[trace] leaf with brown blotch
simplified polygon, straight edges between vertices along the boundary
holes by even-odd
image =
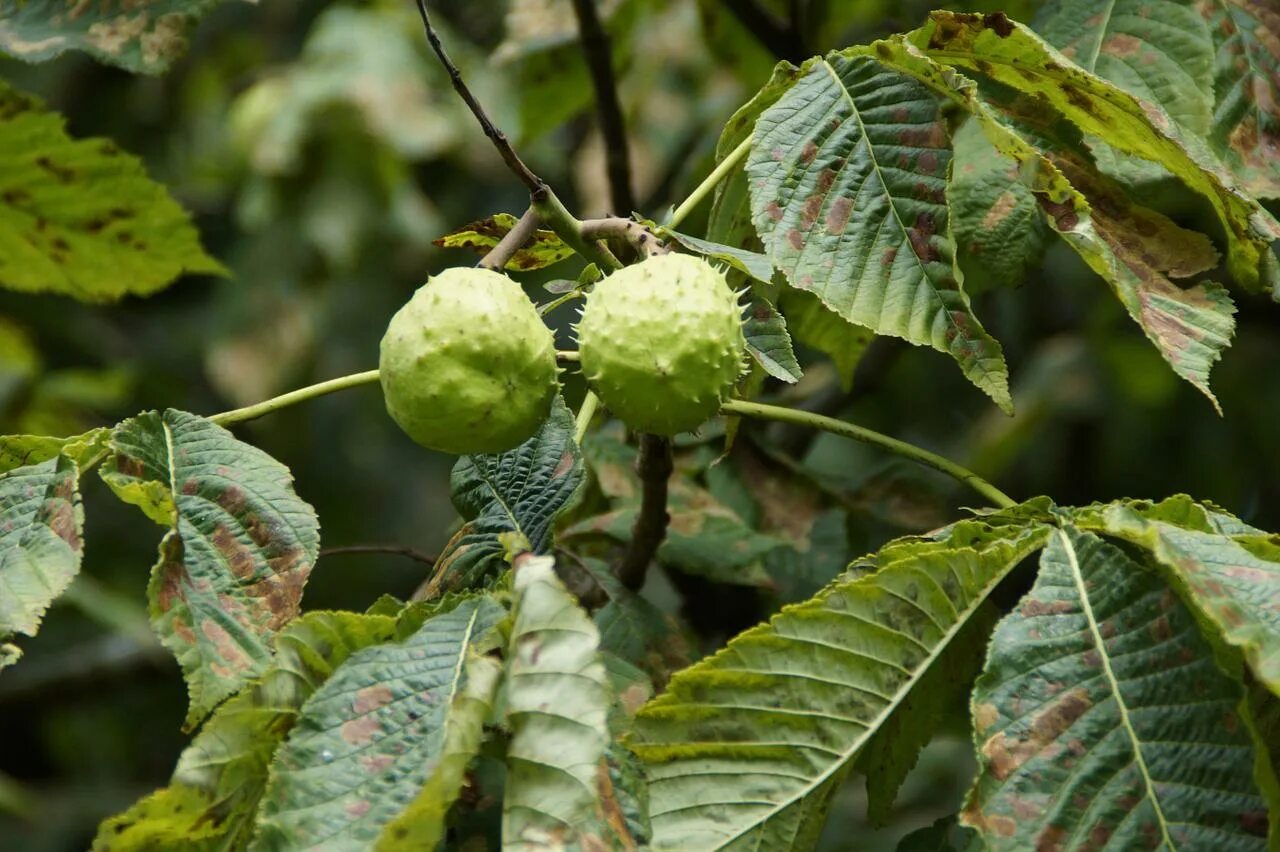
[[[221,701],[261,674],[271,655],[269,639],[298,613],[303,588],[318,554],[318,524],[314,510],[293,491],[289,470],[261,450],[239,441],[224,428],[195,415],[171,409],[141,414],[115,427],[110,442],[112,453],[101,469],[102,477],[122,500],[139,506],[150,518],[170,528],[160,545],[160,555],[148,586],[152,623],[163,643],[175,654],[187,680],[191,701],[185,726],[190,729]]]
[[[511,214],[500,213],[462,226],[435,240],[434,244],[443,248],[468,248],[481,255],[487,254],[517,223],[517,218]],[[573,250],[568,246],[551,230],[537,229],[525,246],[515,252],[504,268],[509,271],[528,271],[550,266],[572,256]]]

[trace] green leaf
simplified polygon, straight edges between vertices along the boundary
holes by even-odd
[[[461,603],[456,609],[427,621],[418,632],[405,641],[362,649],[350,655],[302,706],[298,720],[273,761],[253,850],[366,848],[376,841],[382,830],[410,804],[444,753],[450,715],[464,686],[468,649],[489,650],[493,629],[506,615],[502,607],[491,599],[481,598]]]
[[[52,292],[91,302],[116,300],[127,294],[144,295],[160,290],[185,273],[226,274],[222,266],[204,252],[188,216],[161,186],[148,178],[141,162],[105,139],[74,140],[65,134],[63,118],[45,110],[39,101],[0,83],[0,285],[25,292]],[[45,7],[41,0],[30,0],[23,8]]]
[[[464,665],[466,677],[465,684],[455,696],[446,721],[440,757],[430,766],[430,774],[418,794],[402,814],[386,827],[377,845],[378,852],[416,852],[435,849],[445,835],[445,820],[450,807],[463,787],[467,766],[480,750],[484,737],[484,725],[489,716],[502,674],[502,668],[496,661],[470,651]]]
[[[170,529],[160,544],[160,557],[152,571],[148,592],[153,627],[183,668],[191,701],[185,726],[190,729],[216,705],[262,673],[270,658],[270,637],[297,614],[303,587],[316,559],[319,543],[318,524],[313,508],[294,493],[290,471],[263,451],[237,440],[226,429],[195,415],[170,409],[162,413],[146,412],[117,426],[110,439],[112,454],[101,467],[101,476],[122,500],[139,506],[148,517]]]
[[[599,787],[608,777],[605,755],[610,739],[607,723],[610,700],[608,680],[599,653],[599,631],[557,578],[552,557],[522,557],[515,566],[514,624],[510,638],[507,668],[506,715],[511,737],[507,753],[508,770],[503,807],[503,849],[586,847],[591,848],[634,848],[622,825],[622,836],[610,838],[606,833],[609,823]]]
[[[0,639],[17,632],[33,637],[47,608],[69,585],[79,570],[83,554],[83,515],[78,487],[78,469],[74,462],[60,455],[37,464],[16,468],[0,476]]]
[[[599,560],[587,558],[582,562],[610,599],[593,614],[593,620],[599,630],[601,650],[638,666],[649,674],[652,681],[665,684],[671,672],[689,665],[689,648],[672,619],[644,597],[626,588],[613,574],[607,564]]]
[[[303,615],[286,626],[273,640],[275,655],[271,665],[257,682],[219,706],[178,760],[172,780],[173,785],[204,791],[215,806],[223,843],[230,848],[245,848],[252,834],[257,810],[267,783],[268,766],[275,751],[297,719],[300,706],[355,651],[393,639],[394,619],[350,613],[317,611]]]
[[[467,224],[435,240],[433,244],[445,248],[469,248],[482,256],[491,250],[517,223],[517,217],[506,213],[499,213],[484,219]],[[537,229],[527,244],[513,255],[503,268],[513,271],[526,271],[548,267],[572,256],[574,252],[551,230]]]
[[[984,136],[977,121],[965,121],[954,133],[955,158],[952,179],[947,188],[960,260],[966,269],[976,272],[965,279],[972,293],[994,286],[1012,286],[1022,284],[1031,270],[1040,262],[1045,246],[1047,229],[1032,189],[1020,181],[1016,161],[1000,153]]]
[[[784,271],[791,286],[817,294],[825,305],[850,322],[952,355],[968,378],[1007,412],[1012,412],[1007,371],[1000,347],[973,315],[955,265],[945,190],[952,155],[948,129],[935,97],[920,84],[868,57],[833,54],[817,64],[758,119],[747,164],[753,222],[776,266]]]
[[[929,537],[891,541],[875,558],[880,570],[853,580],[839,580],[809,601],[785,608],[769,622],[739,635],[722,651],[676,675],[664,693],[639,711],[629,745],[647,765],[655,849],[803,849],[817,840],[829,795],[861,749],[908,698],[1005,575],[1048,539],[1047,527],[1021,517],[996,513],[979,520],[960,522]]]
[[[1153,572],[1095,536],[1069,526],[1056,530],[1043,555],[1036,585],[995,631],[986,666],[974,692],[975,739],[982,764],[962,819],[980,831],[991,849],[1027,849],[1084,843],[1092,847],[1266,849],[1267,807],[1251,784],[1256,748],[1241,718],[1244,690],[1219,668],[1193,617]]]
[[[1267,534],[1228,534],[1205,527],[1216,514],[1202,508],[1199,518],[1179,497],[1157,504],[1127,501],[1078,511],[1077,524],[1146,547],[1169,573],[1187,605],[1206,618],[1226,643],[1240,649],[1257,678],[1280,696],[1280,571],[1280,546]]]
[[[148,852],[161,849],[188,852],[211,852],[221,849],[220,836],[223,832],[220,818],[210,815],[212,801],[205,791],[178,785],[161,789],[141,800],[125,812],[103,822],[92,844],[92,852]]]
[[[1207,381],[1210,367],[1228,344],[1234,328],[1234,307],[1224,288],[1212,281],[1181,288],[1169,278],[1194,276],[1216,262],[1216,253],[1205,237],[1182,229],[1162,215],[1134,204],[1115,182],[1101,175],[1066,146],[1054,146],[1052,155],[1040,149],[1043,132],[1061,132],[1054,115],[1041,100],[1020,98],[1005,106],[1019,110],[1017,117],[1042,132],[1033,143],[1005,123],[985,101],[979,99],[973,82],[939,65],[900,39],[878,42],[868,50],[968,111],[996,150],[1019,162],[1018,176],[1027,183],[1050,226],[1111,286],[1114,292],[1175,372],[1198,388],[1217,406]]]
[[[189,34],[196,21],[215,5],[218,0],[150,0],[141,4],[111,3],[69,8],[58,0],[0,0],[0,50],[24,61],[37,62],[51,59],[69,50],[82,50],[101,61],[133,72],[160,73],[186,51]]]
[[[775,378],[788,383],[795,383],[804,375],[795,355],[785,319],[766,299],[756,297],[751,300],[743,327],[748,352],[767,373]]]
[[[548,420],[536,435],[515,449],[502,454],[466,456],[458,460],[450,479],[454,504],[466,522],[448,542],[437,561],[425,597],[430,598],[449,591],[477,586],[503,570],[505,549],[500,537],[508,532],[523,535],[534,553],[545,553],[551,547],[553,523],[574,498],[585,477],[581,453],[574,439],[574,417],[558,397]]]
[[[0,437],[0,473],[6,473],[20,467],[35,465],[58,456],[67,439],[40,435],[11,435]]]
[[[855,370],[867,348],[874,338],[874,333],[850,322],[827,306],[818,295],[801,290],[791,289],[781,293],[779,307],[787,318],[789,330],[796,340],[829,356],[845,389],[851,389]]]
[[[764,284],[771,284],[773,275],[773,267],[767,255],[745,249],[697,238],[664,228],[658,228],[661,234],[672,239],[690,251],[706,258],[722,261],[732,268]]]
[[[905,37],[940,62],[973,71],[1051,107],[1085,133],[1097,136],[1116,149],[1158,163],[1209,201],[1222,222],[1228,238],[1228,266],[1234,279],[1245,289],[1280,292],[1280,267],[1269,245],[1280,236],[1280,224],[1253,199],[1238,189],[1203,142],[1184,132],[1161,110],[1085,71],[1047,45],[1031,31],[998,13],[986,16],[935,12],[927,25]]]
[[[1243,189],[1256,196],[1266,198],[1280,197],[1280,76],[1280,43],[1274,36],[1280,29],[1280,10],[1265,0],[1203,0],[1196,5],[1206,20],[1216,48],[1214,67],[1215,102],[1210,140],[1215,150],[1224,160]]]
[[[22,649],[10,643],[0,643],[0,671],[18,662],[21,658],[23,654]]]
[[[1214,49],[1207,24],[1191,3],[1172,0],[1052,0],[1040,10],[1034,29],[1042,38],[1080,66],[1145,101],[1161,108],[1189,131],[1204,137],[1209,133],[1212,103]]]

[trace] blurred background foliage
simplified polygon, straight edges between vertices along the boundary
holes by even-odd
[[[209,413],[249,403],[288,388],[372,367],[387,319],[432,270],[475,262],[467,251],[436,249],[431,241],[455,226],[501,211],[519,214],[527,201],[461,106],[426,47],[411,3],[278,1],[218,4],[196,30],[189,54],[161,77],[134,76],[72,53],[38,67],[0,60],[0,75],[64,113],[75,136],[107,136],[138,155],[194,214],[208,249],[234,272],[229,279],[188,278],[153,298],[92,307],[57,297],[0,294],[0,429],[66,435],[158,406]],[[1005,418],[940,354],[882,339],[872,344],[847,389],[817,352],[801,350],[807,376],[797,387],[765,386],[781,400],[856,421],[955,457],[1018,498],[1044,493],[1065,504],[1186,492],[1221,504],[1264,529],[1280,529],[1280,457],[1272,438],[1279,419],[1280,307],[1242,295],[1237,341],[1214,372],[1222,419],[1194,389],[1174,376],[1095,276],[1069,251],[1053,247],[1015,287],[987,286],[980,263],[965,264],[978,314],[1006,349],[1018,413]],[[179,732],[186,697],[175,667],[151,637],[142,600],[158,532],[87,477],[87,554],[83,574],[0,684],[0,849],[83,849],[98,821],[165,782],[185,738]],[[680,448],[673,514],[694,532],[673,538],[665,558],[683,570],[654,573],[648,596],[686,627],[685,657],[699,655],[785,601],[805,597],[855,558],[891,537],[944,524],[974,498],[940,478],[864,446],[786,428],[745,425],[731,464],[718,464],[714,430]],[[604,0],[630,133],[636,197],[644,214],[658,216],[710,170],[715,142],[728,116],[765,81],[778,54],[839,48],[917,26],[936,1],[793,2],[805,13],[790,44],[765,46],[741,26],[722,0]],[[509,3],[436,2],[448,48],[497,122],[580,216],[612,212],[589,82],[568,0],[513,0]],[[447,493],[451,460],[416,448],[384,414],[376,388],[326,398],[244,426],[241,434],[293,468],[299,492],[319,510],[326,545],[396,544],[431,554],[443,544],[456,518]],[[829,827],[830,848],[886,848],[897,835],[956,808],[972,763],[959,737],[934,743],[907,784],[891,833],[864,824],[861,784],[851,781]],[[424,565],[395,555],[322,556],[306,593],[305,607],[363,609],[384,592],[407,597],[424,576]],[[587,542],[608,524],[587,516],[628,495],[630,452],[617,429],[604,429],[587,448],[602,474],[573,534]],[[577,276],[568,262],[525,279],[533,299],[550,300],[542,282]],[[730,566],[707,556],[724,542],[748,540],[758,549]],[[998,7],[1029,21],[1035,7],[1016,0]],[[549,317],[566,342],[570,308]],[[572,406],[583,392],[571,377],[565,392]]]

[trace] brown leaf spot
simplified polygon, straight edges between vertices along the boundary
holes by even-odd
[[[344,809],[348,816],[354,819],[358,819],[368,813],[371,808],[371,802],[364,800],[351,802],[346,805]]]
[[[1125,33],[1112,33],[1104,41],[1101,48],[1102,52],[1113,56],[1126,58],[1138,56],[1141,52],[1142,42],[1133,36]]]
[[[1045,751],[1091,707],[1092,703],[1084,688],[1076,688],[1061,694],[1053,703],[1048,705],[1033,718],[1029,727],[1019,738],[1010,737],[1007,729],[988,739],[981,749],[987,764],[987,772],[1000,781],[1004,781],[1031,758]]]
[[[889,247],[884,250],[881,259],[881,266],[890,266],[894,263],[898,251],[897,247]]]
[[[935,151],[930,150],[921,154],[917,161],[917,171],[926,175],[933,175],[937,174],[940,163],[940,159]]]
[[[1020,611],[1023,617],[1035,617],[1060,614],[1072,611],[1073,607],[1072,603],[1066,600],[1054,601],[1044,601],[1026,597],[1021,604]]]
[[[353,712],[363,715],[370,713],[390,703],[394,698],[394,694],[388,686],[381,684],[364,688],[358,691],[352,705]]]
[[[369,755],[361,758],[360,762],[363,768],[372,775],[376,775],[383,774],[395,764],[395,757],[391,755]]]
[[[783,217],[783,210],[777,201],[771,201],[765,208],[766,214],[774,222],[780,221]]]
[[[802,149],[799,160],[802,164],[807,165],[812,162],[818,152],[818,146],[811,140],[807,140]]]
[[[906,230],[914,253],[924,262],[931,262],[939,259],[938,253],[930,238],[936,234],[936,224],[934,216],[926,211],[917,215],[914,224]]]
[[[340,729],[340,735],[344,741],[354,746],[363,746],[371,743],[376,733],[382,728],[379,720],[373,716],[363,716],[343,723]]]
[[[223,558],[232,574],[240,580],[247,580],[255,575],[255,555],[253,550],[245,544],[225,525],[220,524],[213,532],[211,540],[215,548]]]
[[[832,235],[838,235],[843,234],[850,218],[852,206],[852,200],[846,197],[835,198],[827,212],[826,221],[827,232]]]
[[[983,17],[983,23],[985,27],[993,31],[1001,38],[1005,38],[1012,34],[1014,30],[1013,24],[1007,16],[1002,12],[996,12],[987,14]]]
[[[974,707],[974,721],[975,727],[979,735],[984,735],[986,731],[995,725],[999,717],[999,712],[995,705],[988,703],[979,704]]]
[[[1079,222],[1079,217],[1071,202],[1055,202],[1041,194],[1037,194],[1037,200],[1043,210],[1053,219],[1055,228],[1060,231],[1070,231],[1075,229]]]
[[[804,245],[804,238],[802,232],[798,229],[793,228],[788,232],[787,237],[789,244],[794,250],[799,251],[803,249]]]

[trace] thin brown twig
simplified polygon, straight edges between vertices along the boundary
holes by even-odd
[[[643,258],[667,253],[671,250],[660,237],[647,227],[631,219],[619,217],[607,217],[605,218],[584,220],[581,224],[581,234],[586,239],[620,239],[631,245]]]
[[[589,70],[595,94],[596,110],[604,145],[611,200],[615,213],[625,215],[635,210],[635,203],[631,185],[630,155],[624,116],[618,99],[617,84],[613,68],[611,39],[600,20],[595,0],[573,0],[579,29],[581,47]]]
[[[629,546],[616,571],[616,576],[629,590],[638,591],[644,584],[648,567],[665,537],[669,521],[667,509],[668,483],[673,470],[672,448],[669,438],[650,434],[641,434],[639,440],[639,453],[636,466],[642,485],[641,506],[633,527]]]
[[[330,556],[362,554],[388,554],[402,556],[430,566],[434,565],[437,557],[423,553],[407,546],[391,545],[374,545],[353,545],[324,548],[319,551],[318,558]]]
[[[500,239],[498,243],[476,264],[482,268],[497,270],[502,270],[518,251],[528,243],[541,223],[541,218],[535,207],[530,206],[512,229]]]
[[[536,200],[547,193],[547,184],[526,165],[514,150],[505,134],[496,127],[464,81],[459,70],[449,57],[431,22],[426,0],[416,0],[417,5],[429,43],[449,75],[453,87],[466,104],[480,125],[484,133],[492,142],[508,167],[525,185]]]

